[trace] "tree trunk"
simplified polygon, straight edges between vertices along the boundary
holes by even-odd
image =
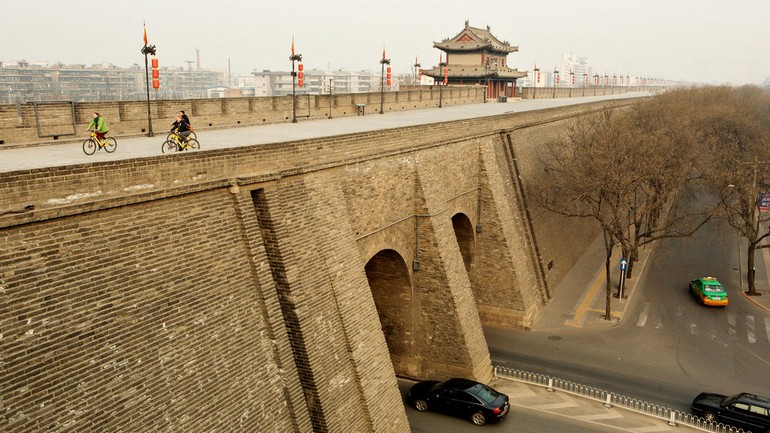
[[[611,261],[611,246],[606,255],[605,265],[606,285],[606,299],[605,320],[611,320],[611,294],[612,290],[611,277],[611,269],[610,265]]]
[[[755,284],[755,253],[756,251],[755,244],[749,243],[747,251],[747,276],[748,290],[746,293],[749,295],[757,295]]]

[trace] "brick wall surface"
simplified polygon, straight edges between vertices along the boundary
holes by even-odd
[[[409,374],[422,378],[461,375],[487,380],[492,372],[481,328],[483,318],[510,326],[528,326],[546,297],[545,282],[551,284],[579,253],[580,243],[562,242],[552,231],[587,240],[592,228],[574,224],[523,208],[528,176],[535,178],[539,145],[561,128],[563,121],[596,107],[584,106],[277,144],[7,173],[0,176],[0,191],[10,210],[33,209],[0,215],[0,344],[4,358],[2,415],[16,431],[220,431],[400,432],[409,430],[395,378],[402,360]],[[400,267],[402,295],[410,311],[384,316],[367,279],[380,277],[366,272],[367,263],[386,256]],[[476,234],[469,275],[453,221],[455,214],[482,231]],[[408,347],[402,356],[388,351],[388,321],[409,319],[418,325],[394,337]],[[547,276],[538,275],[539,261],[548,259],[557,263]]]
[[[304,406],[294,407],[296,400],[286,399],[268,323],[259,311],[265,307],[250,272],[242,231],[238,228],[225,190],[215,190],[45,221],[0,231],[2,281],[0,326],[3,330],[2,417],[9,431],[134,431],[291,431],[301,424]]]

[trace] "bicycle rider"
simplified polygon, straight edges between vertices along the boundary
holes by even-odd
[[[182,139],[186,143],[188,142],[188,138],[191,133],[190,127],[188,123],[183,119],[181,112],[176,116],[176,120],[172,124],[171,131],[177,133]],[[180,147],[178,150],[182,150]]]
[[[93,118],[88,127],[86,131],[94,131],[100,143],[104,142],[106,134],[108,133],[108,126],[106,121],[102,118],[98,112],[93,112]]]

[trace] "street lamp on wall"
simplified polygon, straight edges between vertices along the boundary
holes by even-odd
[[[557,97],[556,96],[556,89],[558,81],[559,73],[559,71],[555,69],[554,70],[553,92],[553,98]]]
[[[440,95],[439,102],[439,108],[442,108],[442,88],[445,83],[439,85],[439,97]],[[447,63],[443,61],[439,63],[439,71],[443,74],[446,67],[447,67]]]
[[[295,71],[295,62],[302,62],[302,54],[295,54],[294,49],[293,40],[292,42],[292,54],[289,58],[292,63],[291,78],[292,76],[292,104],[293,112],[292,123],[297,123],[296,114],[296,105],[295,88],[296,90],[295,83],[295,79],[297,75]]]
[[[148,55],[156,55],[156,49],[155,45],[151,45],[147,44],[145,35],[145,45],[141,48],[141,52],[144,56],[145,64],[147,106],[148,118],[148,137],[153,137],[154,135],[152,127],[151,114],[149,84],[149,74],[148,59]],[[152,64],[155,66],[155,63]]]
[[[380,114],[384,114],[384,77],[385,65],[390,65],[391,61],[385,57],[385,50],[383,50],[383,56],[380,61],[381,67],[381,103]]]
[[[540,70],[537,66],[532,70],[535,74],[533,85],[533,99],[536,99],[536,94],[537,84],[539,81],[539,76]]]
[[[584,72],[583,75],[583,95],[581,96],[585,96],[585,91],[588,84],[588,77],[587,73]]]

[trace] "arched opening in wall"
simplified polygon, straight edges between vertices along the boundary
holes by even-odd
[[[417,372],[413,357],[412,315],[413,305],[413,293],[410,275],[404,259],[396,251],[388,249],[379,252],[365,265],[365,270],[396,375],[404,377],[416,377]]]
[[[455,234],[463,259],[466,271],[470,275],[475,249],[475,240],[473,227],[469,218],[465,214],[459,213],[452,217],[452,222]]]

